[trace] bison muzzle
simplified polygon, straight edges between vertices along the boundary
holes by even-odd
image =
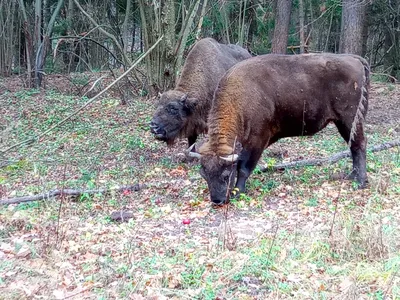
[[[363,128],[368,105],[369,71],[368,63],[362,58],[354,55],[324,54],[286,55],[269,55],[254,57],[237,64],[226,73],[219,83],[214,98],[208,121],[209,129],[209,140],[201,146],[198,153],[192,153],[192,156],[201,157],[201,168],[200,173],[207,182],[212,203],[221,204],[226,201],[229,192],[240,193],[245,192],[246,181],[254,169],[265,148],[282,138],[296,136],[311,136],[324,128],[332,121],[343,138],[349,145],[352,154],[353,168],[351,175],[358,183],[361,189],[367,184],[366,165],[366,141]],[[237,150],[234,145],[242,147]]]

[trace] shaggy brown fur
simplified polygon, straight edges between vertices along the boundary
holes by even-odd
[[[226,164],[215,158],[232,154],[235,138],[244,148],[240,153],[237,165],[238,176],[236,186],[243,193],[246,180],[255,167],[264,149],[281,138],[295,136],[312,135],[321,130],[330,122],[334,122],[345,141],[349,143],[353,158],[353,175],[363,188],[366,183],[366,166],[365,157],[366,141],[363,130],[363,124],[368,104],[369,70],[368,64],[363,58],[353,55],[317,54],[307,54],[305,55],[265,55],[252,58],[237,64],[229,70],[221,80],[216,91],[209,118],[209,141],[202,146],[199,151],[202,156],[202,168],[209,186],[212,201],[217,203],[224,200],[223,195],[227,188],[226,183],[224,189],[219,185],[212,190],[209,182],[218,182],[218,176],[225,168]]]
[[[153,118],[151,125],[152,131],[158,139],[165,141],[171,145],[177,137],[187,137],[190,145],[194,143],[198,135],[207,132],[207,119],[213,96],[219,80],[227,70],[238,62],[251,57],[247,50],[235,45],[227,45],[221,44],[210,38],[205,38],[196,43],[189,53],[184,65],[181,76],[174,90],[167,91],[161,95],[160,102]]]

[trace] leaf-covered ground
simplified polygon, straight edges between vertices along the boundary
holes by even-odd
[[[119,100],[111,96],[97,101],[83,112],[34,144],[15,148],[0,158],[0,199],[41,193],[58,188],[100,188],[139,183],[146,186],[139,191],[112,192],[106,195],[83,195],[77,199],[67,197],[0,207],[0,299],[291,299],[400,299],[400,148],[368,154],[368,172],[370,187],[364,190],[355,190],[351,182],[337,179],[339,174],[350,171],[351,161],[346,159],[333,165],[288,169],[282,172],[256,173],[249,178],[247,195],[221,208],[211,206],[206,184],[198,174],[196,162],[183,162],[181,153],[186,146],[183,141],[171,148],[153,140],[147,125],[154,107],[153,100],[133,99],[125,106],[119,105]],[[17,78],[0,80],[0,148],[4,149],[25,139],[40,134],[87,101],[73,95],[70,83],[55,77],[48,80],[47,89],[43,91],[24,89]],[[366,132],[370,146],[400,137],[400,86],[373,83]],[[315,136],[281,140],[264,152],[263,160],[265,164],[309,158],[323,157],[347,149],[333,125]],[[127,222],[113,222],[112,213],[117,211],[132,212],[132,218]]]

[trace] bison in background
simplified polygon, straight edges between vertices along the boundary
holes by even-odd
[[[222,204],[228,199],[227,195],[232,189],[237,176],[234,194],[244,192],[246,181],[254,169],[264,149],[278,140],[287,137],[312,135],[326,127],[328,123],[333,122],[343,138],[350,147],[353,163],[352,178],[356,180],[362,189],[367,184],[366,165],[366,141],[363,128],[368,105],[369,71],[368,63],[362,58],[354,55],[324,54],[286,55],[276,55],[270,54],[252,58],[237,64],[227,72],[220,82],[216,91],[208,121],[209,129],[209,140],[201,146],[198,153],[192,153],[188,155],[201,157],[201,168],[200,173],[207,182],[212,203]],[[234,149],[235,140],[237,145],[240,149]]]
[[[156,139],[163,141],[170,145],[179,137],[186,137],[190,146],[194,144],[199,134],[207,133],[207,119],[214,93],[220,79],[227,70],[237,63],[251,57],[248,51],[239,46],[230,44],[227,45],[221,44],[211,38],[205,38],[196,43],[189,53],[183,67],[182,73],[176,85],[175,89],[167,91],[162,94],[157,108],[150,124],[151,132],[155,135]]]

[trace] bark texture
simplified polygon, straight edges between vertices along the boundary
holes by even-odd
[[[292,1],[290,0],[277,0],[276,7],[276,11],[275,13],[276,19],[271,51],[272,53],[281,54],[285,54],[287,49],[288,38],[288,34],[290,21],[290,17]]]
[[[339,51],[341,53],[349,53],[353,54],[362,55],[363,47],[363,36],[365,13],[366,9],[365,1],[357,0],[343,0],[342,5],[343,5],[342,10],[341,31]]]

